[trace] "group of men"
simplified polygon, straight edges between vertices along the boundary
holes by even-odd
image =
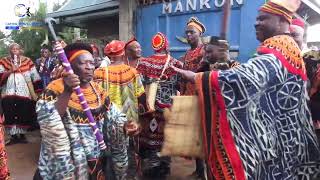
[[[205,26],[195,17],[191,17],[186,25],[185,33],[190,49],[178,60],[171,56],[168,39],[163,33],[157,32],[150,41],[155,53],[148,57],[142,57],[141,46],[135,38],[127,42],[114,40],[105,46],[104,53],[110,60],[109,66],[100,66],[95,59],[98,49],[84,43],[73,43],[66,46],[64,50],[75,74],[62,71],[56,73],[53,81],[47,84],[45,89],[37,100],[36,111],[41,133],[41,146],[38,169],[33,179],[103,179],[107,177],[114,179],[134,179],[138,176],[151,179],[165,179],[170,173],[171,157],[158,156],[164,141],[164,131],[165,123],[164,110],[172,106],[172,96],[198,96],[201,114],[199,118],[202,128],[205,160],[196,159],[196,170],[188,179],[311,179],[320,179],[320,151],[312,120],[317,124],[319,104],[320,70],[312,65],[312,72],[307,74],[301,51],[303,34],[303,26],[300,20],[293,20],[293,15],[299,6],[301,1],[272,0],[260,7],[255,26],[257,39],[261,42],[254,57],[242,65],[230,58],[227,42],[217,37],[211,37],[209,42],[202,44],[201,37],[206,30]],[[12,97],[9,91],[12,85],[10,78],[17,78],[26,88],[21,94],[27,97],[25,103],[33,97],[28,84],[38,82],[40,76],[36,73],[31,75],[22,72],[29,70],[22,65],[26,65],[34,73],[34,65],[14,51],[19,46],[13,45],[10,50],[12,55],[0,61],[0,83],[3,87],[2,94],[8,93],[8,97],[4,96],[2,103],[6,122],[16,119],[9,115],[15,106],[16,95]],[[74,89],[79,86],[96,123],[90,122]],[[0,145],[0,180],[8,177],[4,147]],[[106,153],[102,148],[100,142],[95,134],[101,134],[107,147]],[[39,72],[44,72],[46,64],[39,67]],[[57,42],[55,49],[61,48],[61,43]],[[312,55],[306,55],[305,59],[310,59]],[[307,102],[310,94],[311,103]]]

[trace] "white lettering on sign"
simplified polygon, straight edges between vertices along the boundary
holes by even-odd
[[[178,0],[177,3],[176,7],[174,12],[179,12],[177,11],[183,12],[183,8],[182,4],[180,0]]]
[[[215,6],[219,8],[223,7],[224,3],[225,5],[225,0],[216,0],[214,4],[215,4]],[[230,3],[233,3],[233,1],[231,0],[232,2]],[[220,2],[219,3],[219,1],[220,1]]]
[[[195,11],[196,9],[196,0],[187,0],[186,11],[190,11],[190,7],[191,9],[191,10]]]
[[[172,11],[172,3],[171,2],[169,3],[163,3],[163,12],[162,13],[164,14],[173,12]]]
[[[182,0],[177,0],[177,2],[176,3],[169,1],[171,2],[164,2],[163,5],[163,9],[162,13],[165,14],[171,14],[172,12],[176,13],[177,12],[183,12],[185,7],[186,12],[192,11],[196,11],[198,6],[200,10],[207,9],[211,9],[211,5],[216,8],[222,8],[226,2],[228,0],[186,0],[184,5],[181,1]],[[231,6],[238,4],[238,5],[242,5],[244,4],[244,0],[230,0]],[[173,9],[174,7],[174,11],[172,11]]]
[[[211,8],[209,4],[207,3],[211,0],[200,0],[200,9],[203,9],[204,7],[204,6],[208,9],[210,9]]]

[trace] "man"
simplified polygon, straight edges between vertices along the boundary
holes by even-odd
[[[104,172],[103,168],[107,163],[103,160],[103,152],[101,151],[94,133],[86,115],[81,106],[79,98],[73,90],[76,86],[80,87],[99,129],[102,133],[106,144],[111,153],[112,161],[112,168],[114,173],[114,179],[119,180],[125,179],[128,164],[126,148],[127,140],[126,134],[136,131],[127,121],[125,115],[118,110],[114,104],[110,102],[107,92],[102,89],[100,85],[92,81],[94,73],[94,59],[92,55],[92,50],[89,45],[81,43],[74,43],[65,47],[65,51],[68,59],[75,74],[63,72],[63,77],[51,82],[46,89],[37,103],[37,113],[41,131],[42,138],[40,156],[38,165],[39,173],[36,179],[86,179],[95,180],[104,179],[105,173],[113,173],[113,172]]]
[[[287,35],[293,13],[299,7],[300,1],[270,1],[261,7],[255,26],[257,38],[261,43],[257,51],[257,56],[251,59],[246,63],[232,69],[223,71],[213,71],[205,73],[195,74],[193,72],[176,69],[189,79],[195,81],[197,85],[202,115],[204,134],[205,150],[210,174],[216,179],[266,179],[270,180],[283,179],[319,179],[320,171],[319,162],[319,147],[313,129],[307,104],[306,82],[307,78],[299,48],[292,38]]]
[[[136,69],[125,64],[126,60],[125,51],[125,42],[114,40],[108,44],[107,44],[104,50],[105,55],[110,58],[111,63],[108,67],[104,67],[98,68],[95,72],[95,81],[99,83],[109,94],[111,101],[127,116],[128,120],[139,124],[139,104],[144,97],[144,88],[140,77]],[[136,173],[134,153],[134,147],[130,146],[128,151],[129,155],[129,166],[127,179],[134,179]]]
[[[158,83],[154,90],[156,90],[155,95],[155,100],[154,104],[148,104],[140,111],[144,114],[141,117],[141,132],[139,135],[139,160],[141,163],[141,169],[143,176],[151,178],[164,178],[170,174],[170,157],[159,157],[158,154],[160,151],[163,143],[164,131],[164,124],[165,122],[163,113],[164,109],[170,107],[172,103],[171,96],[177,95],[178,85],[178,78],[177,73],[169,66],[182,67],[182,63],[169,55],[169,43],[166,37],[163,33],[158,32],[152,39],[152,47],[156,53],[149,57],[141,59],[137,69],[143,77],[145,87],[149,86],[154,83]],[[150,93],[146,95],[150,98]],[[155,109],[149,107],[155,107]]]
[[[111,63],[108,67],[98,68],[95,72],[95,81],[99,83],[104,89],[108,91],[111,100],[121,111],[127,115],[128,120],[138,122],[138,100],[144,93],[144,88],[142,82],[138,73],[135,69],[125,64],[125,42],[114,40],[108,44],[107,44],[104,50],[105,55],[110,58]]]
[[[51,52],[48,47],[43,47],[41,50],[41,57],[36,60],[36,63],[37,69],[41,77],[43,85],[43,89],[44,88],[49,84],[51,79],[50,76],[51,73],[54,67],[53,59],[51,56]]]
[[[19,143],[28,143],[25,135],[28,129],[33,125],[36,120],[35,107],[35,102],[37,99],[37,95],[36,93],[41,91],[42,84],[41,79],[36,69],[36,67],[30,58],[21,55],[21,49],[19,44],[14,43],[9,46],[9,51],[10,55],[1,59],[0,60],[0,82],[2,103],[2,107],[5,118],[5,122],[6,132],[11,136],[7,144],[8,145]]]
[[[319,51],[316,51],[312,50],[303,54],[303,59],[305,63],[306,71],[309,83],[308,88],[310,99],[309,107],[310,107],[312,117],[316,131],[317,135],[320,136],[320,114],[318,109],[320,106],[320,93],[318,90],[314,91],[315,88],[313,88],[317,82],[316,77],[316,73],[318,69],[319,67],[320,69],[320,55]],[[297,18],[293,20],[291,26],[290,24],[290,29],[291,35],[297,43],[302,51],[302,47],[304,40],[305,26],[303,21]]]
[[[290,26],[290,33],[292,37],[297,43],[301,50],[304,50],[302,49],[303,47],[304,38],[305,30],[305,25],[303,21],[301,19],[297,18],[292,20],[292,24]]]
[[[203,58],[204,51],[203,47],[204,47],[202,43],[201,38],[202,35],[206,30],[205,26],[195,17],[191,17],[187,23],[187,26],[185,30],[185,34],[189,45],[190,45],[190,48],[182,58],[181,60],[184,64],[183,65],[183,69],[188,70],[195,72],[196,72],[199,67],[200,67],[200,63]],[[181,95],[194,95],[195,93],[195,86],[191,83],[186,81],[182,81],[181,85],[180,90]]]
[[[134,68],[137,68],[138,65],[140,60],[142,57],[142,53],[141,46],[138,41],[134,38],[133,38],[127,42],[125,46],[125,53],[127,57],[128,63],[128,65]]]
[[[95,62],[95,67],[96,69],[100,67],[103,60],[100,56],[100,52],[99,49],[96,44],[90,44],[91,47],[93,51],[93,55]]]
[[[197,71],[198,72],[202,72],[214,70],[224,70],[238,66],[239,64],[238,62],[229,58],[229,46],[227,42],[228,41],[222,40],[218,37],[214,36],[211,36],[210,39],[209,43],[207,43],[204,47],[204,53],[205,51],[204,59],[201,61],[200,66]]]
[[[186,38],[189,46],[190,46],[190,48],[182,58],[180,59],[183,63],[183,69],[188,70],[195,72],[199,69],[201,60],[203,59],[204,50],[203,47],[204,47],[202,43],[201,38],[202,35],[206,30],[205,26],[195,17],[191,17],[186,24],[185,33]],[[191,83],[182,79],[180,85],[180,91],[181,95],[194,95],[195,93],[195,88],[194,84]],[[196,159],[196,170],[190,176],[190,178],[200,178],[204,179],[204,170],[203,163],[200,159]]]

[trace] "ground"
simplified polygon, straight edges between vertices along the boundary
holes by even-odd
[[[40,136],[39,131],[32,131],[27,136],[29,143],[27,144],[19,144],[8,146],[7,147],[8,156],[9,160],[9,166],[12,178],[12,180],[32,180],[34,173],[36,169],[39,155],[40,143]],[[171,175],[167,180],[187,180],[191,179],[186,177],[193,172],[194,168],[194,161],[188,160],[181,158],[173,158],[173,161],[171,169]]]

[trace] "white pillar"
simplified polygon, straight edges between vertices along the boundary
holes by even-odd
[[[119,0],[119,39],[123,41],[127,41],[128,40],[133,36],[134,32],[134,13],[136,6],[135,0]]]

